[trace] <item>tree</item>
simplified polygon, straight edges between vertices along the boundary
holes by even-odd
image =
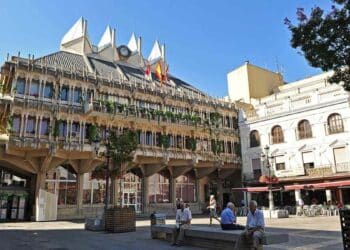
[[[122,164],[132,161],[133,157],[132,154],[136,149],[138,144],[137,139],[137,134],[133,131],[127,131],[120,134],[113,132],[109,135],[109,153],[112,160],[112,167],[110,171],[112,183],[112,204],[115,204],[115,182],[116,178],[120,178],[123,174],[122,168]]]
[[[305,13],[303,8],[297,8],[297,15],[298,25],[293,25],[289,19],[285,17],[285,22],[292,34],[291,43],[292,47],[300,50],[311,66],[320,68],[324,71],[334,70],[334,74],[328,79],[332,83],[343,83],[345,90],[350,91],[350,6],[350,0],[331,0],[334,4],[328,13],[318,7],[313,8],[309,17]]]
[[[113,167],[111,170],[111,174],[114,178],[115,177],[122,174],[121,171],[121,165],[124,163],[129,162],[133,159],[132,154],[136,149],[138,144],[137,140],[137,136],[135,132],[133,131],[128,131],[123,133],[119,134],[112,132],[109,137],[110,143],[109,147],[112,161],[114,162]]]

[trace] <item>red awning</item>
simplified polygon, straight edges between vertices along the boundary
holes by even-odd
[[[320,183],[304,184],[288,185],[284,186],[284,189],[287,190],[291,190],[310,189],[323,189],[327,188],[336,187],[349,186],[350,184],[350,180],[345,180],[347,181],[342,181],[326,182]]]
[[[230,190],[237,192],[241,191],[248,192],[268,192],[268,187],[248,187],[244,188],[233,188]],[[272,191],[279,191],[280,189],[273,188]]]

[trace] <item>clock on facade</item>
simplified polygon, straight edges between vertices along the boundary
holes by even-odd
[[[131,52],[127,46],[123,45],[119,47],[118,48],[119,54],[123,57],[127,58],[128,57],[130,56]]]

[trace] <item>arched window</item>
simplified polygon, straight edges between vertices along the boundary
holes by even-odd
[[[56,168],[46,173],[46,191],[51,192],[58,195],[58,205],[77,205],[77,175],[73,169],[70,165],[61,165]]]
[[[106,185],[105,176],[106,172],[106,168],[103,166],[99,166],[89,173],[85,173],[83,179],[83,204],[101,204],[104,202]]]
[[[189,172],[189,173],[180,176],[176,178],[176,198],[182,200],[187,203],[191,202],[189,203],[196,202],[196,191],[195,178],[194,173]]]
[[[149,177],[148,189],[149,191],[149,203],[169,203],[170,201],[170,175],[169,171],[162,171],[160,172],[155,174]]]
[[[250,147],[256,147],[260,146],[260,139],[259,132],[257,130],[253,130],[252,132],[251,130],[250,137]]]
[[[284,141],[284,139],[283,132],[281,126],[277,125],[273,127],[271,131],[272,139],[272,144],[276,144],[285,142]]]
[[[329,134],[341,133],[345,131],[344,130],[343,121],[341,115],[334,113],[329,116],[327,120],[328,130]]]
[[[302,139],[311,138],[312,136],[312,130],[310,124],[308,120],[301,120],[298,124],[298,139]]]

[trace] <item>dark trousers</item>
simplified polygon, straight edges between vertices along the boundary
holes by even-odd
[[[244,226],[237,224],[221,224],[222,231],[223,230],[244,230],[245,228]]]

